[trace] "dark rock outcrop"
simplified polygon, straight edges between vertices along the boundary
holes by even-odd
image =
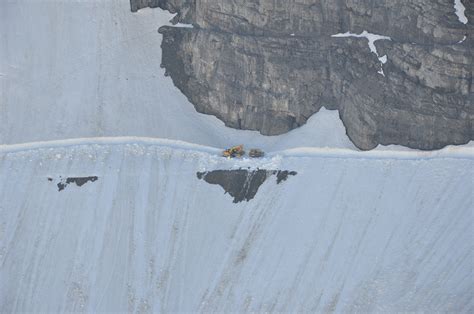
[[[58,191],[61,191],[65,189],[69,184],[74,183],[79,187],[80,187],[87,183],[88,182],[94,182],[98,180],[98,176],[89,176],[87,177],[74,177],[60,178],[59,182],[57,183]],[[48,178],[48,181],[52,182],[54,178]]]
[[[254,198],[260,186],[271,176],[276,175],[277,179],[277,184],[287,180],[289,175],[294,176],[298,173],[294,171],[270,170],[259,169],[255,170],[238,169],[236,170],[217,170],[205,172],[197,172],[197,178],[205,181],[210,184],[220,185],[224,189],[225,193],[229,193],[234,198],[233,203],[238,203],[244,201],[249,201]]]
[[[351,0],[289,1],[267,0],[246,1],[236,0],[163,0],[154,2],[157,6],[178,13],[174,21],[194,24],[195,29],[168,27],[161,27],[163,55],[162,65],[175,84],[190,100],[199,112],[215,115],[229,126],[236,128],[258,130],[263,134],[272,135],[284,133],[303,124],[323,106],[329,109],[338,109],[349,136],[356,146],[362,149],[372,149],[378,144],[398,144],[421,149],[436,149],[451,144],[462,144],[474,139],[472,123],[474,119],[474,85],[472,80],[474,65],[474,29],[472,23],[463,24],[456,18],[452,1],[432,0],[404,1],[400,0],[362,1]],[[391,40],[380,40],[375,42],[378,55],[370,51],[365,38],[332,38],[333,34],[349,32],[360,34],[363,30],[391,37]],[[474,21],[472,3],[463,0],[468,20]],[[387,60],[382,69],[380,56],[386,56]]]

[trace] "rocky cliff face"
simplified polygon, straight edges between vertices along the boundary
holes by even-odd
[[[199,112],[215,115],[231,127],[256,130],[267,135],[281,134],[301,125],[323,106],[338,110],[351,140],[361,149],[372,149],[378,144],[398,144],[421,149],[437,149],[449,144],[463,144],[474,138],[472,123],[474,119],[473,53],[474,49],[473,4],[464,0],[468,22],[464,23],[456,16],[453,2],[441,0],[415,0],[408,3],[403,0],[367,1],[345,0],[291,0],[287,1],[269,0],[244,1],[240,0],[142,0],[136,2],[132,0],[132,9],[147,6],[158,6],[178,14],[174,21],[194,24],[194,28],[161,27],[160,31],[163,35],[163,58],[162,63],[178,88],[189,98]],[[371,33],[384,36],[375,37]]]

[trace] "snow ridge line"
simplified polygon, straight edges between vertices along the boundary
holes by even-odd
[[[273,153],[268,155],[278,155],[284,157],[319,157],[347,159],[373,159],[382,160],[386,159],[399,160],[422,160],[445,159],[463,159],[474,160],[474,146],[449,146],[440,150],[434,151],[408,150],[384,150],[376,149],[369,151],[359,151],[341,148],[319,148],[315,147],[305,148],[295,148]]]
[[[469,144],[462,146],[449,146],[437,151],[401,150],[385,150],[377,149],[370,151],[359,151],[350,149],[323,147],[302,147],[267,153],[265,157],[312,158],[327,158],[380,159],[418,160],[423,159],[465,159],[474,160],[474,145]],[[98,145],[102,146],[129,145],[158,146],[174,149],[205,153],[212,155],[220,155],[222,149],[213,147],[196,144],[183,141],[158,138],[142,137],[105,137],[83,138],[34,142],[18,144],[0,145],[0,154],[22,152],[43,149],[66,148],[70,147]]]
[[[220,152],[220,149],[178,140],[174,140],[158,138],[142,137],[127,136],[125,137],[104,137],[80,138],[60,140],[44,141],[32,142],[17,144],[0,145],[0,153],[13,153],[41,149],[64,148],[78,146],[101,145],[101,146],[114,145],[133,145],[156,146],[164,146],[169,148],[189,150],[208,153],[213,153]]]

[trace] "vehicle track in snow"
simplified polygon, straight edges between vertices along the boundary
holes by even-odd
[[[301,147],[272,152],[266,152],[265,157],[252,159],[247,157],[239,159],[231,159],[232,163],[238,162],[242,166],[249,164],[250,165],[249,161],[254,161],[257,165],[264,161],[275,158],[300,157],[324,157],[339,158],[374,159],[434,159],[443,158],[466,159],[474,159],[474,146],[471,141],[469,144],[461,146],[449,146],[437,151],[423,151],[404,148],[396,149],[399,147],[395,146],[380,148],[369,151],[361,151],[341,148],[321,147]],[[220,157],[220,153],[224,148],[211,147],[182,141],[157,138],[143,137],[94,137],[92,138],[81,138],[62,140],[44,141],[16,144],[0,145],[0,154],[5,153],[14,153],[34,150],[101,145],[99,146],[109,145],[113,146],[118,145],[159,146],[164,148],[182,150],[199,153],[206,153],[212,156],[216,156]]]

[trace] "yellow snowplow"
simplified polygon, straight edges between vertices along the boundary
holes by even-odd
[[[239,158],[245,155],[245,150],[244,152],[243,145],[239,145],[230,148],[223,151],[222,154],[223,157],[232,158],[238,157]],[[252,158],[260,158],[264,156],[265,155],[263,151],[259,149],[254,148],[249,151],[248,155]]]
[[[230,148],[223,151],[222,156],[229,158],[242,157],[245,153],[245,151],[243,149],[243,145],[239,145]]]

